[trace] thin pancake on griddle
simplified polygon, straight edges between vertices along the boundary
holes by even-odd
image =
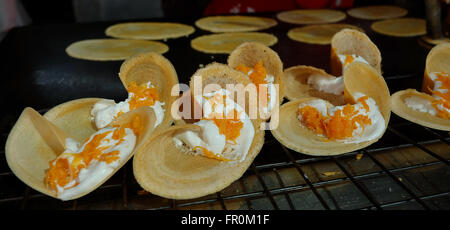
[[[127,40],[115,39],[92,39],[80,41],[73,43],[66,48],[66,53],[70,56],[76,58],[88,60],[98,61],[102,61],[123,60],[128,58],[133,55],[138,53],[153,52],[161,54],[167,52],[169,48],[164,43],[153,41]]]
[[[204,30],[212,32],[243,32],[256,31],[266,29],[277,25],[277,21],[273,19],[269,18],[249,16],[210,16],[212,17],[207,17],[199,19],[195,22],[196,26]]]
[[[242,33],[239,32],[235,33],[226,33],[207,35],[201,36],[196,38],[191,41],[191,47],[196,50],[207,53],[230,53],[237,47],[241,44],[245,42],[258,42],[268,46],[274,45],[279,40],[274,35],[266,33],[254,32],[244,32]]]
[[[121,23],[113,25],[109,27],[105,30],[106,35],[117,38],[128,39],[156,40],[160,40],[165,39],[182,37],[191,34],[195,31],[194,27],[178,23],[158,22],[132,22],[130,23]]]

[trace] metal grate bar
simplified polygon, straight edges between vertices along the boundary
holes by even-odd
[[[77,210],[78,206],[78,204],[77,200],[75,200],[73,201],[72,210]]]
[[[363,193],[368,200],[378,209],[382,209],[380,206],[380,205],[373,197],[367,189],[359,184],[351,174],[352,173],[348,172],[338,160],[336,157],[332,157],[332,158],[336,164],[340,169],[358,189],[359,191]]]
[[[282,148],[285,153],[294,165],[297,170],[315,195],[325,209],[329,210],[330,208],[323,198],[322,197],[318,192],[311,182],[307,177],[303,170],[302,170],[300,166],[295,160],[290,152],[285,148],[287,147],[282,146]]]
[[[243,179],[241,179],[243,178],[239,179],[239,181],[243,190],[244,193],[247,193],[245,185]],[[249,200],[248,199],[244,200],[246,201],[247,206],[249,210],[253,210],[253,206]]]
[[[403,200],[386,203],[381,205],[381,207],[389,207],[406,203],[415,201],[415,199],[414,198],[411,198]],[[442,197],[446,196],[450,196],[450,192],[441,192],[443,193],[439,193],[425,196],[422,196],[418,197],[422,200],[425,200]],[[371,207],[360,208],[363,210],[373,209],[374,207],[371,206]]]
[[[275,167],[273,170],[275,174],[279,184],[280,184],[281,188],[285,188],[285,186],[282,180],[280,175],[276,169]],[[295,208],[289,196],[289,194],[285,193],[284,194],[284,195],[286,199],[291,210],[295,210]]]
[[[122,167],[122,184],[123,200],[123,208],[126,209],[128,208],[127,190],[127,169],[126,167]]]
[[[223,210],[227,210],[226,206],[222,197],[219,191],[218,193],[217,191],[216,196],[217,194],[217,198],[220,203]]]
[[[30,187],[26,186],[25,185],[25,189],[23,199],[21,204],[21,208],[22,210],[26,208],[28,201],[30,191]]]
[[[264,192],[253,192],[249,193],[245,190],[245,186],[242,186],[244,194],[233,195],[224,197],[221,199],[228,200],[239,199],[246,198],[257,198],[264,197]],[[392,169],[389,171],[394,172],[400,172],[413,169],[427,167],[440,164],[443,162],[437,161],[433,162],[430,162]],[[306,185],[298,185],[294,186],[287,186],[281,189],[274,189],[268,190],[273,194],[277,194],[283,192],[296,191],[308,188],[310,188]],[[316,187],[335,184],[344,182],[349,181],[349,178],[341,178],[320,182],[312,183]],[[368,178],[380,175],[386,174],[386,171],[380,171],[358,175],[353,176],[354,180],[359,180]],[[24,199],[24,196],[17,197],[7,198],[0,199],[0,203],[10,202],[19,200]],[[174,200],[169,199],[169,208],[176,209],[176,205]],[[43,197],[44,195],[40,193],[29,196],[29,199]],[[104,185],[99,188],[100,189],[111,187],[120,187],[119,183],[118,185]],[[246,199],[247,204],[250,209],[254,209],[248,199]],[[74,203],[75,207],[77,202],[75,199]],[[383,207],[383,205],[380,206]]]
[[[384,77],[385,80],[387,81],[394,80],[398,80],[410,78],[414,78],[418,76],[417,74],[406,74],[404,75],[397,75]]]
[[[427,210],[430,210],[430,208],[419,198],[402,182],[394,175],[380,162],[374,157],[371,154],[371,153],[366,152],[368,157],[379,167],[384,171],[385,171],[388,176],[402,188],[415,200],[420,204]]]
[[[170,209],[175,210],[177,209],[177,205],[175,200],[171,199],[168,200]]]
[[[268,197],[271,203],[275,210],[278,210],[279,208],[272,195],[268,189],[263,179],[256,168],[253,162],[251,166],[251,167],[253,170],[263,188],[264,192]]]
[[[443,142],[447,144],[448,145],[450,145],[450,142],[444,137],[440,134],[433,130],[427,127],[422,126],[423,128],[434,135],[438,138]]]
[[[391,127],[388,127],[388,130],[405,140],[411,143],[418,148],[422,150],[435,158],[441,161],[447,165],[450,166],[450,162],[425,147],[417,142],[416,142],[402,134],[396,130]]]

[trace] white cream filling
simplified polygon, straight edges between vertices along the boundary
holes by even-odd
[[[263,111],[265,115],[266,115],[272,112],[272,110],[277,102],[276,89],[274,85],[274,76],[267,74],[265,80],[267,82],[266,86],[268,90],[268,95],[269,99],[267,107],[263,107]]]
[[[375,101],[369,97],[366,101],[366,103],[369,107],[369,111],[366,110],[361,102],[359,102],[353,105],[358,113],[353,116],[362,115],[368,116],[371,121],[371,125],[366,125],[363,127],[358,124],[358,128],[353,131],[352,136],[354,137],[341,140],[336,140],[345,143],[358,143],[372,140],[377,138],[383,134],[385,126],[385,121],[378,108]],[[340,106],[328,107],[326,101],[321,99],[316,99],[299,105],[299,110],[303,107],[308,105],[315,108],[324,116],[333,116],[335,112],[339,110],[343,110],[344,106]],[[355,93],[354,97],[356,101],[357,100],[365,95],[361,93]],[[302,121],[301,115],[297,115],[300,122]]]
[[[342,95],[344,92],[344,86],[343,77],[332,77],[323,75],[319,75],[315,74],[308,77],[307,83],[310,85],[315,89],[320,91],[337,95]]]
[[[307,80],[308,85],[310,85],[316,90],[337,95],[342,95],[344,92],[344,85],[343,76],[336,77],[332,77],[323,75],[314,74],[314,75],[309,76]],[[365,59],[360,56],[356,55],[350,55],[354,58],[352,62],[345,64],[346,56],[348,55],[338,55],[339,60],[342,64],[342,70],[346,70],[345,69],[348,65],[349,64],[353,62],[362,62],[368,64],[369,64]]]
[[[177,146],[180,147],[184,144],[188,146],[191,150],[197,146],[203,147],[216,154],[230,160],[237,160],[240,162],[244,160],[250,148],[254,135],[254,129],[253,124],[243,109],[235,102],[227,97],[224,104],[217,104],[212,106],[208,100],[217,94],[220,95],[229,95],[229,92],[222,88],[221,90],[211,93],[204,94],[203,96],[196,96],[195,99],[199,104],[202,104],[204,117],[208,117],[214,113],[224,113],[225,116],[234,109],[240,114],[239,118],[243,125],[242,129],[240,131],[240,135],[234,142],[228,141],[227,143],[225,136],[219,133],[219,129],[213,120],[203,120],[193,123],[201,127],[201,131],[198,133],[191,131],[185,131],[174,136],[174,141]],[[194,152],[198,154],[203,154],[201,150]]]
[[[117,145],[119,140],[115,140],[112,138],[113,132],[109,133],[101,142],[100,146],[111,146],[101,153],[106,154],[113,151],[119,151],[119,159],[109,164],[103,161],[92,160],[86,168],[81,169],[77,179],[72,181],[63,187],[57,186],[58,193],[57,197],[63,200],[68,200],[91,189],[94,186],[101,182],[106,178],[120,165],[127,159],[134,149],[136,142],[136,137],[132,129],[125,128],[125,134],[123,142]],[[113,131],[118,128],[112,128],[108,127],[100,130],[97,132],[91,135],[87,142],[80,147],[80,144],[72,139],[68,138],[66,140],[66,150],[58,157],[67,157],[70,165],[74,157],[71,155],[81,153],[94,136],[109,131]],[[77,183],[78,181],[78,185],[71,187]]]
[[[124,101],[120,102],[116,104],[114,100],[103,99],[94,104],[93,108],[91,111],[91,118],[94,122],[97,128],[97,129],[101,129],[105,127],[115,120],[120,112],[125,113],[130,111],[130,107],[129,102],[134,95],[130,92],[128,98]],[[164,117],[165,110],[162,106],[166,103],[161,103],[160,101],[156,101],[154,105],[150,107],[154,110],[156,117],[155,127],[159,125],[163,121]],[[147,88],[152,87],[150,82],[147,82]]]
[[[432,106],[432,102],[431,101],[426,99],[419,96],[411,96],[404,99],[405,105],[410,108],[420,112],[428,113],[431,115],[436,116],[437,112],[436,108]],[[430,79],[434,82],[433,92],[434,91],[436,91],[442,93],[447,93],[449,89],[441,89],[443,83],[437,79],[437,74],[445,75],[443,76],[450,77],[450,74],[446,73],[437,72],[433,72],[429,74]],[[442,104],[437,104],[437,109],[440,111],[445,111],[449,113],[450,113],[450,109],[445,108]],[[431,95],[437,100],[443,99],[443,98],[436,94]]]
[[[431,105],[431,101],[423,98],[419,96],[409,96],[404,99],[405,105],[410,108],[414,110],[416,110],[420,112],[428,113],[431,115],[435,116],[437,113],[436,109]]]
[[[354,62],[362,62],[368,64],[369,64],[363,57],[353,54],[349,56],[352,56],[354,58],[353,61],[349,62],[350,63],[345,63],[346,57],[348,55],[342,55],[338,54],[338,57],[339,59],[342,64],[342,72],[346,69],[348,65]]]

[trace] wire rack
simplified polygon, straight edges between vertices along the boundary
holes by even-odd
[[[450,209],[450,163],[449,133],[428,128],[406,121],[392,114],[390,123],[384,136],[376,143],[361,150],[337,156],[323,157],[313,157],[292,151],[283,146],[267,131],[264,146],[261,152],[243,176],[222,191],[193,200],[174,200],[162,198],[144,191],[133,178],[131,161],[103,185],[93,192],[77,200],[64,202],[46,196],[30,188],[20,181],[8,168],[5,157],[0,158],[0,207],[15,209],[228,209],[254,210],[259,209],[364,209]],[[6,115],[1,120],[1,140],[4,147],[8,133],[18,116]],[[415,75],[386,77],[386,81],[407,81]],[[44,113],[47,109],[38,111]],[[4,156],[4,150],[0,153]]]

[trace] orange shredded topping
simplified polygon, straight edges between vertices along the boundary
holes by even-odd
[[[338,110],[332,115],[328,114],[327,116],[322,115],[317,109],[313,107],[308,105],[303,107],[299,109],[299,114],[302,118],[301,123],[318,134],[324,135],[326,137],[330,140],[343,139],[353,137],[353,131],[358,128],[358,125],[364,128],[365,125],[370,125],[371,121],[369,117],[364,115],[355,115],[359,112],[356,110],[354,105],[346,104],[342,110]],[[362,102],[364,107],[368,112],[368,107],[365,101],[368,97],[362,97],[360,101]]]
[[[243,123],[238,117],[237,113],[234,109],[223,119],[218,119],[214,118],[213,120],[219,130],[219,133],[225,136],[226,141],[235,141],[236,138],[240,136],[240,132],[243,127]],[[232,116],[234,117],[232,118],[228,118]],[[236,116],[233,115],[236,114]],[[232,113],[231,115],[229,114]]]
[[[210,116],[203,118],[205,120],[211,120],[215,123],[219,130],[219,133],[225,136],[226,140],[234,141],[238,137],[240,136],[240,130],[242,129],[243,125],[239,118],[240,114],[233,108],[225,117],[224,110],[221,115],[220,113],[211,113]],[[226,95],[216,94],[208,100],[214,110],[215,105],[223,104],[226,100]]]
[[[221,154],[212,153],[214,152],[210,151],[207,149],[201,146],[196,146],[192,149],[195,151],[197,149],[201,149],[204,156],[211,159],[214,159],[222,161],[230,161],[230,160],[221,156],[219,155]]]
[[[435,108],[437,112],[436,116],[446,119],[450,119],[450,113],[443,109],[441,109],[437,106],[442,105],[445,109],[450,109],[450,77],[448,74],[442,73],[437,73],[436,76],[437,76],[437,80],[435,81],[439,81],[443,84],[437,89],[444,89],[448,90],[444,93],[440,92],[436,90],[429,90],[434,94],[432,95],[436,95],[441,98],[439,99],[434,99],[431,103],[431,105]]]
[[[146,84],[142,84],[138,86],[136,82],[131,82],[127,90],[129,93],[133,93],[133,97],[131,98],[129,102],[130,106],[130,110],[131,110],[144,106],[152,106],[156,103],[155,102],[159,100],[159,95],[156,87],[148,88]]]
[[[354,61],[354,57],[351,55],[346,55],[345,57],[344,66],[346,66]]]
[[[45,182],[52,190],[57,190],[57,186],[64,187],[72,181],[77,179],[81,170],[89,166],[90,163],[94,160],[105,162],[109,164],[119,159],[119,151],[117,150],[106,153],[102,153],[106,150],[114,146],[111,145],[100,146],[106,137],[112,132],[112,139],[119,141],[113,145],[116,146],[122,143],[126,134],[125,132],[125,128],[131,128],[135,134],[139,133],[141,128],[140,125],[141,121],[139,116],[135,116],[131,122],[122,126],[118,127],[113,131],[107,131],[93,136],[91,140],[85,144],[84,149],[79,153],[64,153],[64,156],[73,156],[73,160],[70,164],[67,157],[59,157],[49,162],[50,167],[46,173]],[[76,186],[80,183],[77,181],[72,187]]]
[[[265,80],[267,73],[262,61],[261,59],[253,68],[247,67],[243,65],[237,65],[236,70],[246,73],[249,77],[252,82],[261,89],[260,91],[262,95],[259,95],[261,104],[263,107],[267,107],[267,103],[269,99],[269,97],[268,90],[266,85],[263,85],[269,83]],[[254,71],[250,74],[248,73],[252,70]]]
[[[243,122],[239,118],[240,114],[234,109],[229,112],[226,116],[224,115],[225,111],[224,110],[222,114],[218,113],[213,113],[209,116],[201,119],[205,120],[209,120],[213,121],[219,130],[219,134],[224,135],[226,141],[230,141],[236,143],[235,139],[240,136],[243,126]],[[214,153],[203,147],[199,146],[195,146],[193,149],[194,151],[199,148],[201,149],[205,157],[214,159],[222,161],[229,161],[229,159],[222,157],[218,154]],[[216,94],[208,100],[212,106],[213,109],[215,105],[223,104],[226,100],[226,95]]]

